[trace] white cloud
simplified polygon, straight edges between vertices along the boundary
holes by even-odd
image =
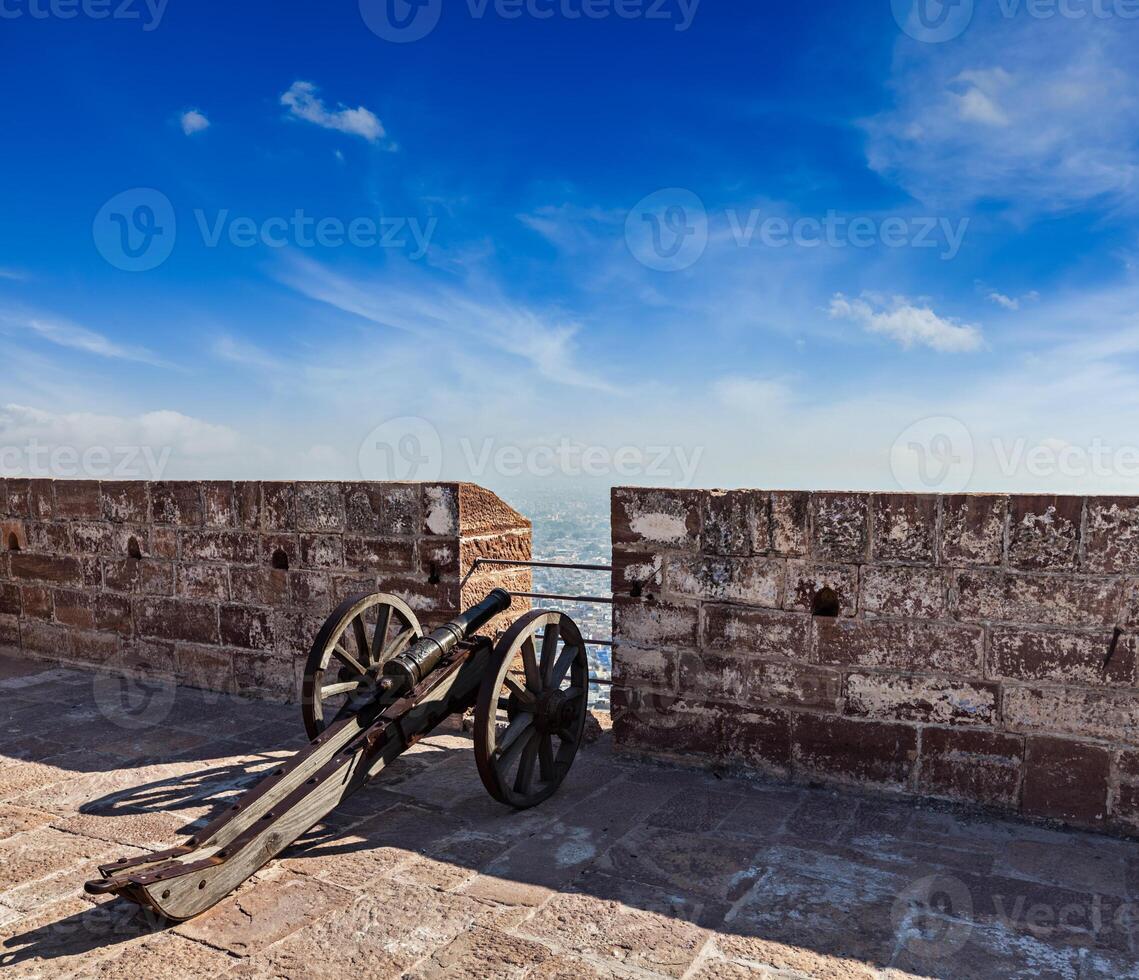
[[[1020,309],[1020,303],[1018,299],[1012,298],[995,291],[988,293],[989,300],[999,306],[1010,311],[1016,311]]]
[[[194,109],[185,111],[181,116],[181,125],[185,135],[190,136],[196,133],[201,132],[209,128],[211,124],[208,118],[198,110]]]
[[[829,310],[832,319],[845,319],[860,324],[868,332],[884,336],[897,342],[906,350],[915,346],[925,346],[940,352],[957,353],[978,350],[984,344],[980,326],[961,323],[951,318],[941,317],[927,306],[917,306],[902,297],[895,297],[888,303],[876,303],[881,308],[876,310],[867,297],[851,300],[840,293],[833,297]]]
[[[15,281],[23,281],[28,278],[26,274],[20,271],[9,268],[0,267],[0,279],[5,279]]]
[[[19,331],[27,332],[56,345],[107,358],[135,361],[163,367],[169,366],[147,348],[120,345],[101,334],[63,319],[54,317],[13,312],[0,311],[0,328],[8,332]]]
[[[281,104],[288,108],[293,116],[324,128],[362,137],[373,144],[385,135],[385,129],[375,114],[362,106],[353,109],[341,105],[335,110],[328,109],[323,100],[317,96],[317,88],[313,83],[297,80],[281,98]]]

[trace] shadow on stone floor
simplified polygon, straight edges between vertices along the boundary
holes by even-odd
[[[583,750],[560,794],[535,810],[515,814],[489,799],[477,776],[469,741],[445,734],[422,744],[346,803],[229,900],[176,932],[269,967],[274,951],[321,932],[324,907],[374,905],[369,922],[396,943],[427,920],[481,922],[485,913],[516,942],[569,951],[603,976],[682,976],[712,949],[718,969],[700,976],[743,976],[759,965],[816,976],[1006,977],[1139,977],[1139,850],[1135,844],[1084,834],[1059,832],[906,802],[844,796],[824,790],[717,778],[712,774],[645,765],[614,755],[607,740]],[[0,805],[42,814],[73,839],[152,849],[169,846],[215,815],[265,770],[303,743],[297,709],[178,689],[158,722],[153,691],[142,685],[134,693],[146,724],[128,729],[107,712],[90,676],[66,674],[34,685],[3,682]],[[77,897],[74,910],[26,898],[17,918],[0,919],[0,965],[44,968],[67,957],[100,956],[143,936],[165,936],[171,928],[126,901],[90,905]],[[38,865],[0,839],[0,860],[33,875]],[[296,921],[280,925],[280,907],[292,902]],[[456,941],[441,923],[441,944]],[[259,893],[262,912],[249,914]]]

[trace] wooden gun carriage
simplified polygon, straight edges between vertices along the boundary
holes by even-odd
[[[478,605],[426,636],[412,610],[400,597],[381,593],[358,595],[343,602],[321,628],[311,649],[304,676],[302,712],[310,744],[234,802],[229,809],[179,847],[101,866],[101,877],[85,885],[91,895],[121,895],[179,922],[210,908],[325,817],[345,799],[450,716],[474,709],[474,747],[478,773],[491,796],[517,809],[531,808],[554,794],[568,773],[581,743],[587,715],[589,677],[586,644],[574,622],[562,613],[540,609],[523,614],[495,643],[477,632],[511,607],[512,594],[497,588]]]

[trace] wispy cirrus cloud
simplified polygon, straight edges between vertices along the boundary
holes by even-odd
[[[918,305],[898,295],[886,301],[866,295],[857,299],[850,299],[840,293],[833,297],[829,309],[830,318],[855,322],[871,333],[883,336],[896,342],[907,349],[920,345],[942,353],[958,353],[975,351],[983,347],[983,334],[979,325],[963,324],[952,318],[938,315],[927,305]]]
[[[30,335],[55,345],[106,358],[133,361],[159,367],[171,366],[153,352],[143,347],[119,344],[102,334],[62,318],[42,314],[0,310],[0,330],[10,335],[21,334]]]
[[[362,106],[351,108],[340,105],[335,109],[329,109],[317,93],[319,88],[310,82],[298,80],[281,96],[280,101],[289,111],[291,116],[327,129],[361,137],[371,143],[376,143],[385,136],[385,129],[378,117],[370,110]]]

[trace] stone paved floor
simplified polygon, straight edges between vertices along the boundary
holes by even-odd
[[[0,658],[0,977],[524,977],[533,980],[635,977],[978,977],[1137,978],[1139,969],[1139,844],[970,817],[926,807],[840,796],[826,791],[762,785],[634,763],[612,756],[606,736],[584,750],[560,795],[535,811],[517,815],[496,805],[480,787],[469,742],[456,735],[435,736],[220,906],[190,923],[170,927],[122,900],[93,901],[80,890],[99,862],[166,846],[218,812],[228,798],[300,742],[297,710],[184,690],[142,687]]]

